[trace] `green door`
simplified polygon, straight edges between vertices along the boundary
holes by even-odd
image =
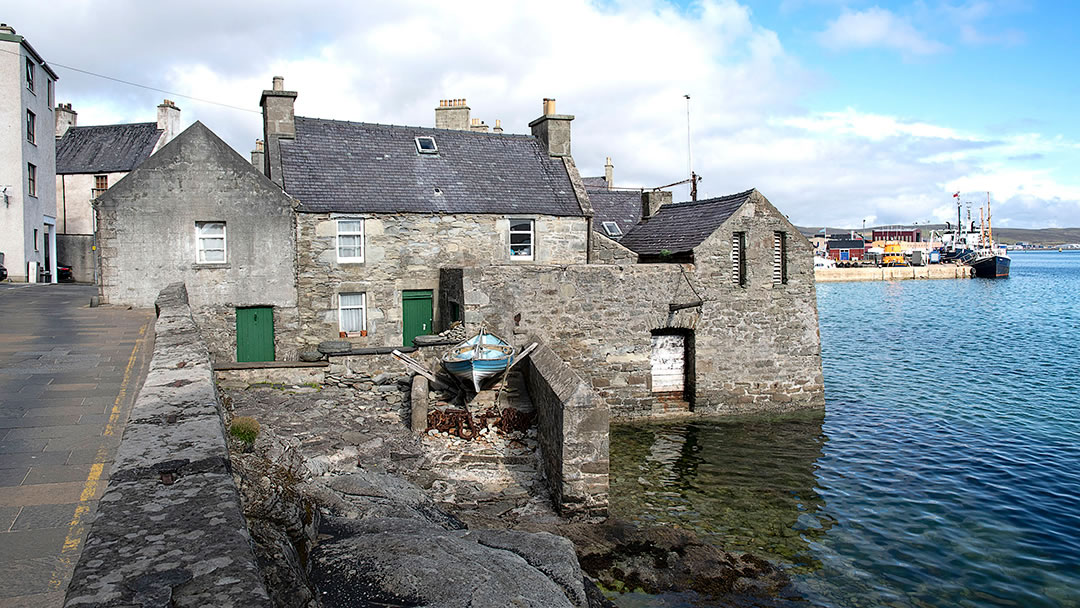
[[[420,335],[425,335],[433,333],[433,294],[431,290],[405,290],[402,297],[403,305],[403,346],[413,346],[413,338]]]
[[[236,308],[237,362],[274,361],[274,332],[272,307]]]

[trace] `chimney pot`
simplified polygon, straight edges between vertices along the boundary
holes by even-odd
[[[555,98],[543,98],[543,115],[548,116],[556,114]]]
[[[5,31],[12,35],[17,34],[14,28],[5,23],[0,23],[0,31]]]
[[[281,76],[273,76],[273,83],[272,90],[277,91],[284,91],[284,78]]]

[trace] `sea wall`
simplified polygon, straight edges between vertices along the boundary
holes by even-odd
[[[192,319],[183,283],[174,283],[162,290],[156,302],[158,313],[154,351],[146,381],[136,400],[118,450],[109,481],[67,591],[65,606],[72,608],[116,606],[227,607],[267,607],[271,605],[251,545],[251,541],[233,478],[209,354]]]
[[[537,420],[544,476],[556,506],[564,516],[580,515],[602,516],[607,514],[609,485],[609,408],[588,382],[578,375],[549,348],[541,343],[528,358],[525,364],[527,385],[531,399],[537,410]],[[539,338],[531,337],[529,342],[539,342]]]
[[[973,277],[973,268],[965,265],[949,264],[935,264],[926,266],[896,267],[823,268],[815,268],[814,277],[817,282],[889,281],[923,279],[964,279]]]

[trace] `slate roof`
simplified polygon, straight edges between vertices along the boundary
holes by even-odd
[[[827,241],[827,249],[866,249],[864,239],[836,239]]]
[[[299,212],[375,212],[511,214],[520,213],[560,216],[584,216],[562,160],[548,157],[535,137],[529,136],[362,123],[296,117],[296,140],[281,140],[282,173],[286,191],[300,201]],[[418,154],[414,139],[419,136],[434,136],[439,154]]]
[[[752,189],[739,193],[705,200],[676,203],[662,206],[654,216],[643,220],[621,239],[620,243],[639,254],[654,255],[666,250],[673,254],[690,252],[714,232],[744,204],[756,190]]]
[[[607,186],[606,178],[603,176],[591,176],[589,177],[582,177],[582,181],[584,185],[588,188],[599,188],[601,187],[606,188]]]
[[[599,190],[587,189],[588,195],[594,211],[594,217],[593,226],[595,231],[618,240],[622,238],[641,220],[642,208],[641,191],[615,190]],[[607,234],[603,227],[604,221],[613,221],[618,225],[622,232],[621,236],[612,236]]]
[[[71,174],[129,172],[143,162],[153,151],[163,131],[157,128],[157,123],[143,123],[74,127],[70,128],[56,145],[56,174]]]

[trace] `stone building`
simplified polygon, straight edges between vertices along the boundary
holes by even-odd
[[[102,301],[150,308],[163,287],[181,280],[186,284],[191,310],[215,361],[255,361],[296,358],[297,309],[293,200],[198,121],[95,200],[100,258]]]
[[[178,134],[180,125],[180,110],[170,99],[157,106],[157,122],[107,125],[77,126],[77,113],[69,102],[55,107],[57,227],[57,243],[60,260],[71,267],[76,281],[94,281],[93,255],[92,251],[94,227],[91,201],[115,184]]]
[[[52,107],[57,76],[36,50],[10,26],[0,23],[0,263],[7,269],[10,281],[56,281],[56,199],[54,187],[55,165],[54,139],[49,128],[53,125]]]
[[[436,124],[449,128],[411,127],[295,117],[293,110],[294,92],[284,90],[283,81],[275,77],[274,88],[263,92],[266,175],[297,200],[297,287],[302,343],[311,346],[328,339],[347,339],[356,347],[412,345],[413,336],[437,332],[436,318],[448,323],[462,317],[461,299],[438,299],[441,267],[479,267],[495,265],[547,267],[588,262],[591,208],[570,154],[570,116],[555,114],[554,100],[544,100],[545,114],[531,123],[533,135],[514,135],[471,128],[465,100],[443,101],[436,110]]]
[[[617,417],[636,417],[689,410],[705,413],[744,413],[824,407],[824,398],[811,245],[760,192],[754,190],[702,201],[664,204],[664,193],[643,193],[642,220],[615,244],[635,253],[639,261],[568,265],[557,268],[486,266],[450,271],[465,303],[465,320],[472,325],[482,323],[506,335],[536,335],[581,375],[588,378]]]

